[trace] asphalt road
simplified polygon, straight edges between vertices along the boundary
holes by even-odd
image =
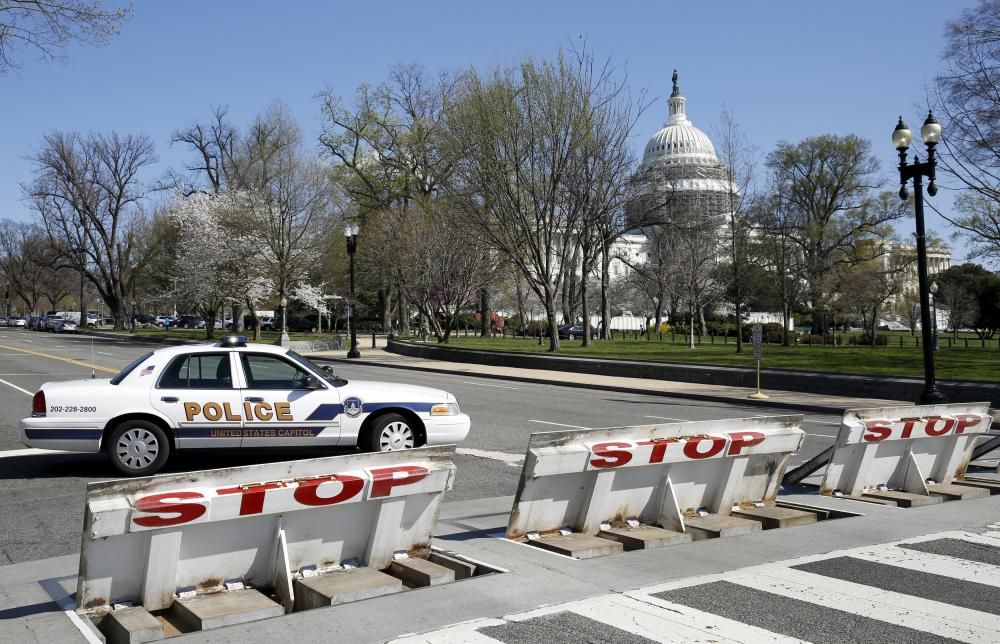
[[[0,497],[0,565],[78,552],[86,482],[115,478],[115,472],[103,455],[40,452],[26,449],[17,442],[17,421],[30,413],[31,394],[45,381],[90,378],[92,371],[99,377],[106,377],[156,346],[148,343],[64,335],[0,328],[0,477],[7,492]],[[556,385],[540,385],[495,379],[365,366],[362,362],[335,365],[339,375],[351,379],[399,381],[442,388],[454,393],[473,422],[472,431],[455,456],[458,473],[454,490],[447,495],[449,501],[483,498],[514,494],[522,456],[531,433],[569,429],[636,425],[679,420],[706,420],[757,416],[766,413],[761,408],[578,388]],[[168,463],[167,471],[184,471],[316,456],[314,450],[276,451],[271,452],[178,454]],[[806,460],[831,444],[839,426],[840,414],[806,414],[802,427],[807,433],[803,451],[793,458],[793,464]],[[786,410],[774,410],[774,415],[787,415]]]

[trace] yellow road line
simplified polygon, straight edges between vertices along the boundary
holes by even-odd
[[[118,373],[121,369],[115,369],[92,364],[63,357],[50,354],[23,349],[7,345],[0,344],[0,349],[10,350],[26,354],[47,358],[56,360],[75,365],[110,373]]]

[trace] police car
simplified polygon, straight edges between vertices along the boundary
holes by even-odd
[[[421,386],[369,381],[348,381],[284,347],[246,343],[246,338],[230,336],[215,344],[162,348],[137,359],[112,378],[45,383],[34,396],[31,417],[22,419],[19,426],[20,441],[29,447],[94,453],[104,450],[120,473],[132,476],[150,475],[163,467],[173,449],[329,446],[357,446],[364,450],[387,451],[463,441],[470,429],[470,420],[449,392]]]

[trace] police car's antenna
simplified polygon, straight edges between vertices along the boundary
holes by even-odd
[[[92,369],[92,379],[96,379],[96,367],[95,348],[94,344],[95,338],[91,335],[92,343],[91,341],[92,347],[92,365],[91,363]]]

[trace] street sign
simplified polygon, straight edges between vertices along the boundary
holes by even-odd
[[[753,359],[758,361],[762,359],[762,326],[758,324],[752,327],[752,339],[751,337],[754,352]]]

